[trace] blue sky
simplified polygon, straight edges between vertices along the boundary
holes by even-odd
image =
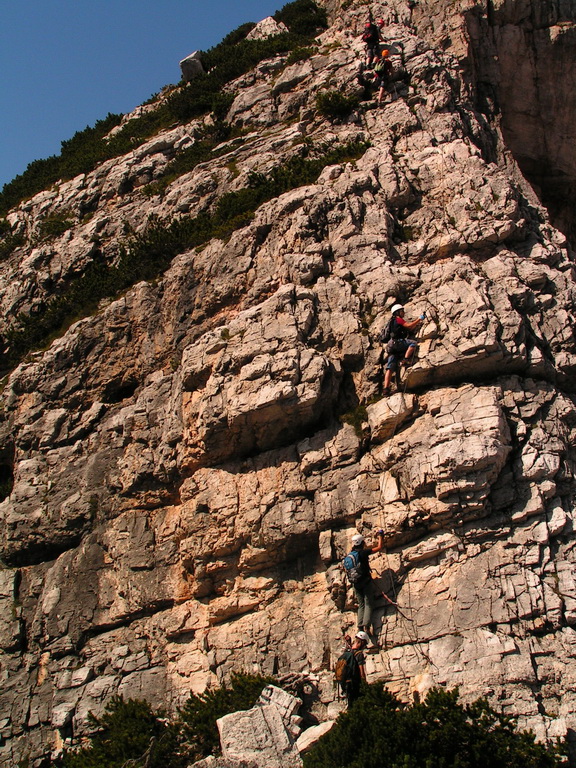
[[[116,0],[4,0],[0,21],[0,187],[25,170],[31,161],[59,153],[61,142],[110,113],[127,113],[167,84],[179,82],[180,77],[179,61],[196,49],[206,49],[217,43],[229,32],[246,21],[259,21],[284,5],[288,0]]]

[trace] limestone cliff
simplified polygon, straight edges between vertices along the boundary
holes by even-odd
[[[353,604],[339,565],[353,531],[385,530],[387,553],[373,559],[383,587],[396,594],[402,612],[380,607],[382,649],[368,658],[369,675],[405,696],[437,684],[459,687],[468,700],[485,694],[545,738],[576,728],[575,444],[576,440],[576,281],[567,203],[573,186],[573,132],[576,11],[570,1],[512,0],[455,4],[446,0],[373,2],[371,11],[384,19],[397,76],[389,97],[380,109],[363,100],[347,119],[331,122],[316,110],[317,94],[334,90],[364,98],[357,76],[366,3],[326,1],[331,23],[307,59],[290,63],[280,54],[228,86],[234,98],[225,119],[244,130],[163,189],[153,186],[173,158],[196,142],[209,116],[172,126],[129,152],[22,202],[6,217],[23,242],[0,266],[1,333],[20,315],[38,312],[95,261],[116,264],[127,232],[142,234],[158,219],[172,221],[214,210],[221,198],[295,157],[321,157],[328,147],[369,143],[357,160],[326,166],[314,183],[293,188],[261,204],[252,220],[228,236],[177,254],[158,278],[138,282],[20,363],[4,382],[0,415],[0,458],[11,492],[0,505],[2,556],[0,575],[0,763],[10,766],[27,755],[35,766],[66,738],[85,734],[88,711],[99,712],[112,694],[147,698],[155,705],[174,706],[239,669],[272,673],[311,671],[319,676],[319,716],[337,712],[331,669],[341,647],[342,627],[354,624]],[[417,359],[392,397],[382,399],[383,359],[379,335],[395,302],[405,303],[408,318],[426,312]],[[42,222],[59,214],[72,224],[62,235],[42,238]],[[159,108],[163,98],[137,112]]]

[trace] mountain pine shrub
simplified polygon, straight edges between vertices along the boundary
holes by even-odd
[[[307,60],[317,53],[317,47],[298,47],[291,51],[287,59],[286,64],[291,65],[298,62]]]
[[[263,689],[267,685],[275,682],[273,678],[243,674],[233,674],[229,685],[197,695],[191,694],[189,699],[179,712],[182,739],[191,762],[221,751],[216,720],[232,712],[250,709],[255,704]]]
[[[221,196],[212,213],[202,213],[195,217],[184,217],[171,221],[151,217],[145,230],[141,233],[129,235],[120,249],[119,257],[112,266],[96,258],[81,277],[71,282],[63,292],[49,301],[44,309],[32,315],[21,315],[17,320],[17,326],[7,333],[7,349],[2,367],[14,367],[29,351],[41,348],[60,335],[74,322],[95,312],[100,299],[113,297],[140,281],[155,279],[164,272],[176,255],[204,244],[214,237],[225,239],[237,229],[248,224],[260,205],[293,188],[313,183],[326,165],[351,161],[362,156],[369,145],[363,142],[353,142],[325,149],[315,158],[297,156],[267,174],[251,174],[249,187]]]
[[[169,768],[185,768],[197,760],[220,751],[219,737],[216,720],[227,714],[251,708],[256,702],[264,687],[274,682],[273,678],[238,673],[232,675],[229,685],[197,695],[192,694],[175,718],[169,719],[161,712],[155,713],[147,702],[114,696],[106,707],[104,715],[99,718],[90,715],[91,726],[94,730],[89,745],[79,749],[68,749],[56,764],[64,768]]]
[[[40,242],[52,239],[60,236],[74,225],[74,221],[70,218],[70,213],[66,211],[60,211],[45,217],[40,223],[38,229],[38,239]]]
[[[274,19],[278,22],[282,22],[287,26],[291,33],[304,36],[313,37],[328,26],[326,10],[318,6],[311,0],[296,0],[293,2],[289,3],[274,14]]]
[[[113,697],[106,707],[104,715],[99,719],[91,715],[91,723],[95,731],[89,746],[76,751],[69,751],[65,753],[62,763],[63,768],[124,768],[128,765],[151,768],[185,768],[188,764],[180,749],[178,727],[165,719],[162,713],[154,713],[149,704],[143,701]]]
[[[537,744],[533,733],[517,731],[513,718],[499,713],[492,709],[484,698],[466,706],[458,701],[458,690],[432,689],[424,702],[406,706],[385,689],[383,682],[364,687],[364,694],[349,710],[340,716],[332,730],[321,739],[304,758],[304,768],[424,768],[556,768],[567,764],[563,761],[564,745]]]
[[[17,248],[25,244],[25,239],[23,235],[15,235],[10,232],[1,237],[0,242],[0,262],[6,260],[13,252]]]
[[[338,91],[333,90],[319,93],[316,98],[316,108],[321,115],[332,121],[344,119],[350,115],[352,111],[358,107],[359,103],[358,99],[354,96],[348,96]]]

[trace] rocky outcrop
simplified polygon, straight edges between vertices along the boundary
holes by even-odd
[[[275,19],[270,16],[257,23],[251,31],[247,34],[246,39],[251,40],[257,40],[288,32],[288,29],[284,23],[275,21]]]
[[[179,64],[182,74],[183,80],[190,81],[205,73],[205,71],[202,63],[200,51],[194,51],[193,53],[181,60]]]
[[[313,183],[291,189],[261,205],[252,219],[230,236],[178,254],[158,279],[137,283],[22,362],[4,382],[0,420],[0,460],[12,490],[1,503],[0,641],[3,684],[0,694],[0,762],[39,759],[88,731],[88,712],[99,713],[113,693],[148,699],[154,706],[173,707],[238,671],[315,673],[315,716],[332,720],[340,710],[330,671],[340,651],[342,629],[354,623],[354,606],[339,563],[355,530],[384,529],[387,551],[373,559],[379,585],[398,600],[398,613],[382,601],[376,616],[381,648],[368,656],[368,675],[407,697],[435,685],[459,686],[466,701],[485,694],[545,738],[575,728],[576,584],[574,580],[576,295],[573,250],[531,191],[508,149],[497,117],[479,109],[472,68],[462,68],[472,15],[454,15],[453,4],[436,4],[453,36],[442,51],[414,8],[401,1],[373,5],[392,41],[397,80],[381,110],[366,100],[344,120],[329,121],[316,111],[316,95],[329,89],[364,98],[356,78],[365,5],[348,2],[322,36],[308,59],[288,64],[286,55],[265,62],[229,86],[234,96],[227,118],[244,132],[215,148],[214,157],[170,182],[163,192],[152,186],[172,158],[197,141],[208,118],[173,127],[123,156],[23,202],[8,217],[27,242],[0,265],[0,321],[38,310],[95,260],[114,265],[127,229],[141,234],[152,217],[176,219],[212,210],[225,193],[246,188],[253,172],[266,174],[292,157],[319,157],[330,147],[361,141],[371,144],[356,160],[327,165]],[[407,319],[426,313],[417,357],[390,398],[382,399],[383,353],[379,337],[397,300],[405,304]],[[66,210],[72,226],[60,236],[40,242],[41,220]],[[527,22],[511,15],[505,23],[525,31]],[[574,21],[555,19],[566,35]]]
[[[297,714],[302,702],[297,698],[274,686],[266,686],[255,706],[250,710],[232,713],[217,720],[223,759],[252,762],[256,765],[265,765],[271,768],[300,768],[303,764],[295,744],[300,731],[301,718]]]

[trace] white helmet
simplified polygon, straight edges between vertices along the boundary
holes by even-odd
[[[402,304],[396,303],[398,304],[393,305],[391,310],[391,314],[393,315],[398,311],[404,309],[404,307]]]
[[[361,534],[357,533],[352,536],[352,544],[354,547],[363,544],[364,540],[364,538]]]
[[[370,641],[369,635],[368,635],[365,631],[361,630],[356,633],[355,638],[359,639],[367,643]]]

